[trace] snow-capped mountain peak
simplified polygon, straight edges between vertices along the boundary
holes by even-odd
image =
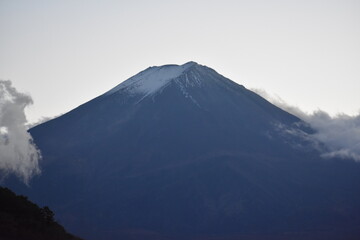
[[[150,67],[145,70],[126,80],[117,86],[104,94],[109,95],[122,90],[124,90],[134,94],[138,93],[147,95],[156,93],[160,89],[167,85],[170,81],[177,78],[189,69],[198,64],[195,62],[188,62],[182,65],[169,65]]]

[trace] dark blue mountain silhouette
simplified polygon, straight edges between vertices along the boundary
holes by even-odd
[[[9,185],[41,204],[49,206],[56,211],[60,222],[72,232],[87,239],[197,239],[225,239],[245,239],[247,235],[253,239],[283,239],[277,236],[291,236],[300,232],[308,239],[313,239],[317,236],[343,237],[346,231],[350,240],[360,225],[360,165],[352,160],[321,159],[321,144],[311,140],[312,129],[298,118],[278,108],[256,94],[224,77],[207,67],[191,62],[181,66],[173,65],[148,68],[106,93],[60,117],[33,128],[29,131],[43,154],[42,175],[33,180],[29,189],[13,183]]]

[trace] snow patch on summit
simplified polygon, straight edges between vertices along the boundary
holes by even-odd
[[[123,90],[127,91],[134,94],[139,93],[147,95],[153,94],[166,85],[172,80],[182,75],[184,71],[197,64],[194,62],[189,62],[182,65],[168,65],[157,67],[151,67],[147,69],[128,79],[106,93],[106,95],[110,95],[116,92]]]

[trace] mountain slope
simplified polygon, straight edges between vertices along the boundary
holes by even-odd
[[[106,93],[58,118],[33,128],[30,132],[43,154],[42,175],[34,180],[30,191],[15,187],[41,202],[50,206],[60,214],[61,221],[73,232],[90,239],[125,239],[144,234],[161,238],[174,239],[178,237],[190,238],[195,236],[216,234],[220,236],[235,234],[276,234],[286,232],[312,232],[333,229],[340,231],[346,228],[356,229],[360,224],[360,165],[351,161],[325,160],[319,157],[321,147],[305,137],[313,131],[300,119],[276,107],[254,93],[224,77],[207,67],[191,62],[180,66],[172,65],[148,68]]]

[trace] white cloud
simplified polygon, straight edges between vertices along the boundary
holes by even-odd
[[[325,144],[328,150],[329,151],[323,153],[323,157],[332,157],[351,158],[357,161],[360,161],[360,114],[355,116],[351,116],[344,114],[339,114],[335,116],[331,116],[327,113],[321,110],[318,110],[312,113],[306,113],[299,108],[288,104],[278,96],[272,96],[263,90],[259,89],[251,89],[255,92],[275,105],[309,123],[316,133],[312,135],[315,139]]]
[[[32,104],[32,100],[29,95],[19,92],[12,86],[11,81],[0,80],[0,172],[3,178],[10,174],[15,174],[27,184],[31,178],[33,176],[40,173],[39,165],[39,161],[41,158],[40,152],[33,142],[31,135],[27,132],[26,121],[24,110],[28,105]]]
[[[38,121],[28,122],[26,123],[26,127],[29,129],[39,125],[43,123],[47,122],[51,120],[59,117],[64,114],[58,114],[58,115],[50,117],[42,117],[37,120]]]

